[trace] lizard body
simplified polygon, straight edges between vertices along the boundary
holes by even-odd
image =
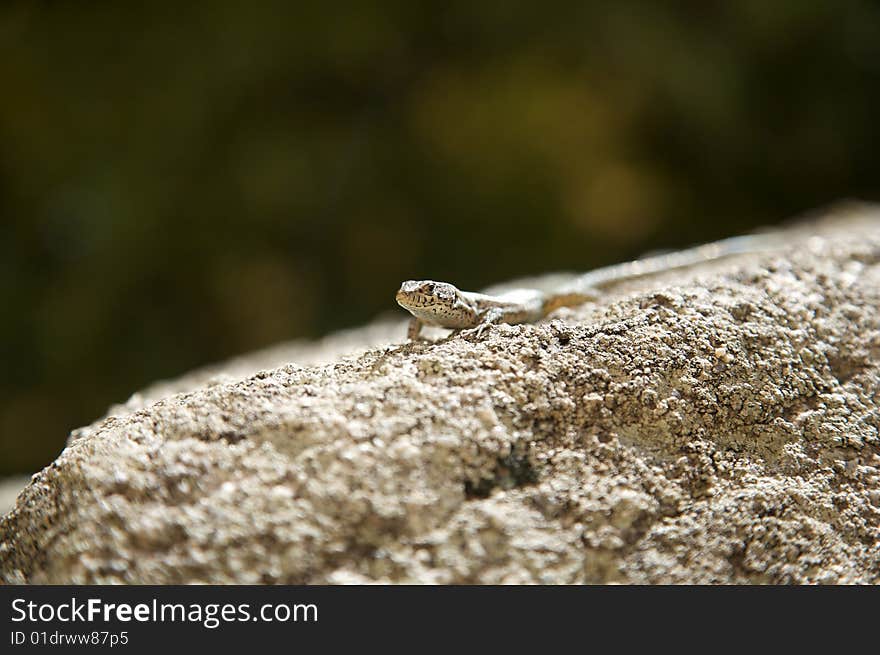
[[[487,325],[499,323],[515,324],[537,322],[559,308],[575,306],[598,299],[606,288],[622,282],[677,269],[685,268],[741,254],[764,252],[781,247],[785,241],[779,232],[735,237],[679,251],[604,267],[579,275],[572,281],[548,292],[535,289],[518,289],[494,295],[463,291],[448,283],[429,280],[411,280],[403,283],[396,295],[397,303],[412,314],[407,336],[413,341],[418,338],[423,325],[431,325],[456,330],[478,328],[478,336]]]

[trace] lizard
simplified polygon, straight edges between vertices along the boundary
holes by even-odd
[[[403,282],[396,295],[396,302],[412,315],[407,335],[410,340],[418,340],[424,324],[456,330],[476,328],[478,339],[488,325],[501,323],[516,324],[537,322],[561,307],[571,307],[598,300],[605,289],[622,282],[677,269],[687,268],[737,255],[764,252],[780,248],[787,242],[781,231],[733,237],[683,250],[603,267],[576,276],[573,280],[550,291],[534,289],[516,289],[495,295],[463,291],[449,283],[430,280],[410,280]]]

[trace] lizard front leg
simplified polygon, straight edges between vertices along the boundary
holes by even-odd
[[[546,315],[543,309],[546,297],[543,293],[530,290],[516,291],[518,297],[508,298],[502,303],[488,307],[482,312],[476,334],[479,339],[487,326],[502,323],[512,324],[533,323],[541,320]]]
[[[414,341],[419,340],[421,331],[424,324],[421,320],[414,316],[410,320],[408,327],[407,336],[409,340]]]
[[[481,338],[482,334],[486,327],[497,324],[504,318],[504,312],[499,308],[493,307],[486,311],[476,329],[476,338]]]

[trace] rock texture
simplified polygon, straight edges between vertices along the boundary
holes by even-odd
[[[542,325],[493,327],[480,340],[468,333],[430,343],[403,344],[403,323],[388,323],[324,343],[316,350],[292,345],[147,389],[97,423],[73,433],[64,452],[23,490],[14,509],[0,520],[0,580],[39,583],[351,583],[370,582],[497,583],[877,583],[880,579],[880,415],[880,215],[868,209],[792,233],[792,248],[780,253],[744,257],[622,285],[599,304],[561,311]],[[357,356],[339,357],[339,350],[359,349]]]

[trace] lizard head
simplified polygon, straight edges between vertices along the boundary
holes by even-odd
[[[467,327],[475,321],[476,311],[463,297],[461,293],[453,284],[428,280],[410,280],[403,283],[397,293],[396,298],[397,303],[417,318],[429,324],[444,327],[456,328]]]
[[[418,309],[425,309],[438,306],[453,306],[458,298],[458,291],[456,287],[447,283],[428,280],[411,280],[403,282],[396,295],[396,302],[407,310]]]

